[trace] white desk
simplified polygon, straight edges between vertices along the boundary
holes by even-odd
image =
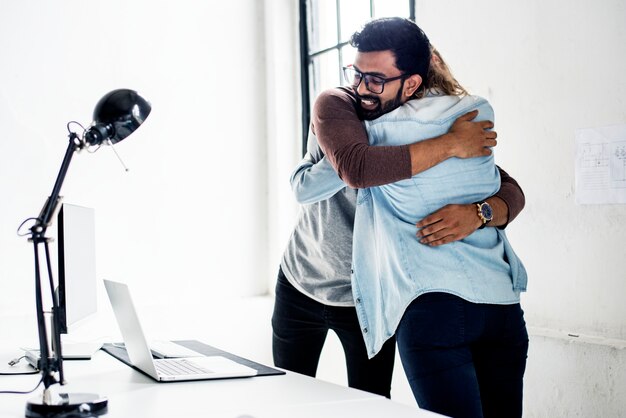
[[[284,375],[210,381],[167,383],[158,383],[127,366],[103,351],[98,351],[90,361],[64,361],[67,384],[61,388],[60,392],[90,392],[106,396],[109,400],[108,418],[118,418],[131,416],[157,418],[162,417],[261,418],[302,418],[391,417],[398,418],[439,416],[432,413],[396,403],[379,396],[329,383],[294,373]],[[27,400],[43,392],[40,387],[33,395],[14,395],[0,394],[0,417],[22,417]],[[32,390],[40,375],[25,376],[0,376],[0,390]],[[15,350],[0,347],[0,359],[4,364],[16,355]],[[8,369],[2,366],[3,371]]]
[[[169,383],[158,383],[131,368],[103,351],[98,351],[90,361],[78,360],[64,361],[65,378],[69,384],[59,388],[59,392],[78,393],[96,393],[109,398],[109,411],[105,418],[138,417],[269,418],[387,418],[431,417],[440,415],[395,402],[379,396],[290,372],[284,375],[225,380]],[[139,315],[148,338],[180,340],[194,339],[271,367],[271,335],[270,320],[272,304],[264,299],[232,300],[222,303],[209,303],[203,306],[139,308]],[[7,362],[20,354],[17,347],[36,344],[36,323],[33,316],[0,317],[0,371],[10,371]],[[107,336],[107,341],[122,341],[107,300],[99,305],[100,314],[81,337],[86,338]],[[33,394],[23,395],[0,394],[0,418],[23,417],[27,401],[43,392],[41,386]],[[23,376],[0,376],[0,390],[31,390],[41,375]],[[262,319],[251,323],[250,314]],[[238,317],[236,312],[246,312]]]

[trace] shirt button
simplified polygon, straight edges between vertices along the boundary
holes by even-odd
[[[363,330],[363,333],[367,333],[368,331],[367,327],[366,329],[365,327]]]
[[[359,298],[357,298],[356,301],[357,304],[360,304],[361,303],[361,299]]]
[[[351,274],[354,274],[354,270],[352,268],[351,270]]]

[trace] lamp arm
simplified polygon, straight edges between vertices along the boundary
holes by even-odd
[[[48,338],[46,328],[44,313],[43,300],[40,271],[39,246],[35,241],[33,241],[35,265],[35,285],[36,307],[36,314],[38,329],[39,346],[40,346],[39,356],[40,358],[38,367],[42,374],[43,383],[46,389],[56,382],[53,374],[56,369],[56,366],[50,357],[49,353]]]
[[[44,241],[44,246],[49,285],[52,301],[52,315],[51,338],[52,347],[55,354],[56,362],[57,362],[56,367],[59,373],[59,381],[61,385],[65,384],[63,365],[63,357],[60,331],[61,329],[59,317],[59,304],[56,292],[55,292],[50,255],[49,245],[48,241]]]
[[[34,247],[35,268],[36,310],[40,350],[40,368],[45,389],[44,394],[45,398],[48,387],[57,382],[54,372],[59,371],[61,384],[64,384],[61,347],[59,331],[58,304],[54,290],[48,243],[49,239],[45,235],[47,229],[51,222],[60,202],[60,192],[72,158],[76,150],[81,149],[84,144],[75,132],[69,132],[69,143],[51,194],[47,199],[35,223],[31,228],[31,239]],[[54,354],[51,358],[45,321],[42,288],[42,279],[39,249],[40,244],[44,244],[47,274],[52,298],[52,312],[51,343]]]
[[[76,133],[70,131],[69,138],[69,143],[60,169],[51,194],[46,201],[37,219],[37,222],[33,228],[37,228],[42,229],[41,233],[45,232],[45,230],[51,223],[52,218],[60,202],[60,191],[69,167],[70,163],[75,151],[82,148],[84,145]]]

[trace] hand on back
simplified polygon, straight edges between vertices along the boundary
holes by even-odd
[[[454,156],[461,158],[470,158],[491,155],[490,147],[497,146],[497,133],[491,129],[494,127],[493,122],[489,121],[483,121],[475,122],[473,121],[479,113],[475,110],[459,117],[454,123],[448,132],[453,138]]]

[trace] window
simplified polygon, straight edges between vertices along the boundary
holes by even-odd
[[[343,84],[341,73],[342,67],[353,62],[355,51],[349,44],[350,36],[371,18],[398,16],[415,20],[415,0],[300,0],[300,37],[301,59],[301,91],[302,99],[303,153],[305,152],[311,108],[314,99],[322,90]]]

